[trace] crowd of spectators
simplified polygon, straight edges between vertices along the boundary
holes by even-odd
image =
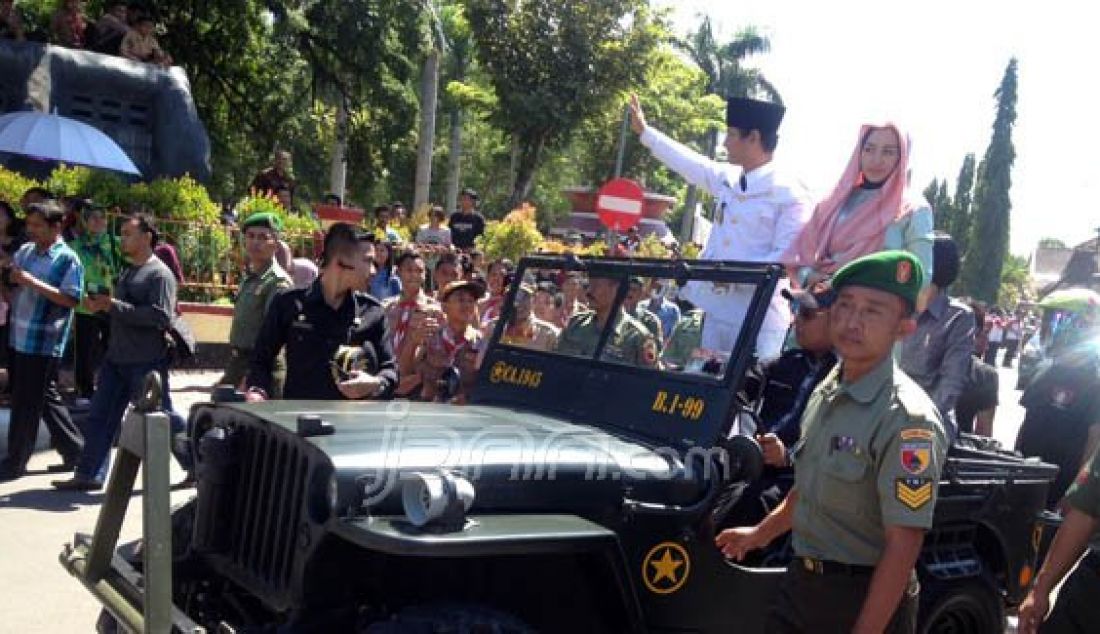
[[[83,0],[60,0],[47,25],[39,27],[11,0],[0,0],[0,39],[10,39],[18,41],[38,41],[68,48],[89,50],[167,68],[173,65],[173,58],[161,48],[156,34],[157,24],[148,6],[111,1],[105,4],[103,15],[94,20],[86,14]]]

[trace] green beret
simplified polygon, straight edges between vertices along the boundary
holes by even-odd
[[[895,295],[907,301],[911,310],[915,308],[920,291],[923,285],[925,273],[919,260],[909,252],[896,250],[873,253],[854,260],[843,267],[834,275],[831,282],[833,289],[838,291],[845,286],[860,286],[878,289]]]
[[[282,221],[276,214],[268,212],[258,213],[248,216],[243,222],[241,226],[242,230],[252,227],[264,227],[278,232],[282,230]]]

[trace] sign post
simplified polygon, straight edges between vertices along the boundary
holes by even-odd
[[[624,178],[615,178],[602,186],[597,192],[595,208],[601,223],[608,228],[610,241],[609,250],[613,250],[616,245],[617,234],[637,225],[641,218],[644,204],[644,191],[638,183],[630,179]]]

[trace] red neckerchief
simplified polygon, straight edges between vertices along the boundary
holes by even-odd
[[[398,312],[394,335],[393,350],[396,353],[399,349],[404,337],[407,332],[412,313],[419,307],[419,295],[411,300],[400,300],[394,309]]]
[[[482,322],[487,324],[498,316],[499,310],[504,298],[502,294],[498,296],[492,296],[484,302],[484,313],[482,316]]]
[[[470,344],[467,334],[470,329],[468,325],[458,339],[452,331],[452,329],[448,323],[442,327],[440,331],[439,342],[447,356],[449,363],[453,364],[459,351]]]

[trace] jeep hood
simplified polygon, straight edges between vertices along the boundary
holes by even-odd
[[[620,508],[624,497],[670,504],[689,504],[698,500],[703,490],[702,468],[688,469],[682,457],[673,449],[654,446],[592,426],[575,424],[551,417],[495,406],[456,406],[426,403],[390,402],[281,401],[232,406],[295,434],[299,415],[315,415],[333,426],[332,434],[308,438],[308,442],[331,461],[343,503],[351,495],[379,512],[400,512],[400,488],[408,474],[446,469],[461,473],[475,485],[476,499],[472,512],[548,512],[552,511],[595,512]]]

